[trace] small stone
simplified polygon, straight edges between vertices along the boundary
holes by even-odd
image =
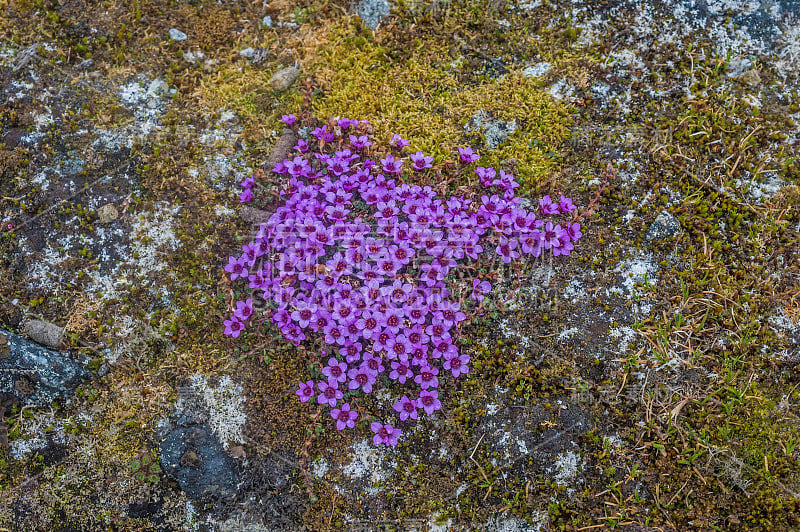
[[[262,26],[267,27],[273,27],[273,22],[271,16],[265,16],[262,20]]]
[[[288,89],[300,74],[300,70],[295,66],[291,66],[280,70],[273,75],[269,82],[270,86],[277,92],[282,92]]]
[[[234,446],[229,449],[229,453],[232,458],[237,459],[242,459],[246,457],[246,453],[243,447],[244,446]]]
[[[551,63],[545,62],[541,62],[534,65],[529,66],[524,69],[522,73],[523,77],[541,77],[547,74],[550,70],[552,66]]]
[[[239,215],[242,220],[253,225],[258,225],[267,222],[272,213],[264,210],[248,206],[249,205],[243,205],[239,207]]]
[[[388,17],[391,12],[391,6],[388,0],[361,0],[356,7],[356,12],[368,28],[372,30],[376,29],[381,19]]]
[[[274,166],[278,163],[283,161],[286,157],[287,153],[291,151],[297,141],[297,136],[293,130],[286,128],[281,131],[281,135],[275,143],[263,167],[265,172],[271,172]]]
[[[169,35],[170,39],[174,41],[179,42],[185,41],[188,37],[185,33],[175,28],[171,28],[169,31]]]
[[[252,59],[255,54],[255,50],[251,47],[247,47],[249,48],[242,49],[239,53],[240,56],[245,58]]]
[[[746,84],[751,87],[757,87],[761,82],[760,73],[755,69],[751,69],[744,73],[740,78]]]
[[[28,320],[23,327],[23,333],[33,341],[39,344],[52,349],[59,349],[63,338],[63,328],[51,323],[39,320]]]
[[[680,223],[672,214],[666,211],[661,211],[650,226],[645,235],[645,240],[649,241],[658,240],[662,240],[676,236],[680,230]]]
[[[114,205],[110,204],[106,204],[98,209],[97,213],[99,222],[103,224],[107,224],[117,219],[119,215],[118,211]]]

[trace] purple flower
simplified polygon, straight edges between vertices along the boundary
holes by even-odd
[[[559,205],[553,202],[552,201],[549,195],[545,195],[544,197],[539,200],[539,213],[544,216],[550,215],[554,215],[559,213]]]
[[[420,392],[420,396],[417,402],[418,406],[424,410],[429,416],[437,410],[441,409],[441,403],[438,398],[438,390],[424,390]]]
[[[390,154],[384,158],[380,160],[384,171],[391,174],[397,174],[401,173],[401,169],[403,161],[395,158]]]
[[[367,369],[377,375],[383,372],[385,368],[382,363],[382,359],[380,357],[373,355],[365,355],[362,365],[365,365]]]
[[[479,158],[479,156],[473,152],[472,148],[468,147],[459,147],[458,149],[460,162],[465,165],[477,161]]]
[[[511,260],[519,257],[520,255],[516,249],[519,243],[516,239],[509,239],[504,236],[500,236],[500,242],[496,248],[496,252],[500,255],[504,263],[508,264]]]
[[[479,176],[481,184],[487,187],[493,185],[492,181],[496,175],[496,170],[491,167],[486,168],[482,167],[477,167],[474,172]]]
[[[235,317],[242,321],[245,321],[251,317],[253,313],[253,302],[252,298],[249,298],[244,301],[236,301],[236,309],[234,313]]]
[[[454,378],[456,378],[462,374],[466,374],[469,372],[468,363],[470,359],[469,355],[461,354],[445,360],[443,368],[451,371]]]
[[[390,446],[397,446],[397,438],[403,433],[400,429],[388,424],[382,424],[378,422],[372,422],[370,426],[371,430],[376,434],[373,438],[373,442],[375,445],[384,444]]]
[[[318,400],[318,404],[326,404],[330,407],[335,407],[338,400],[343,399],[343,392],[338,389],[338,382],[334,381],[330,381],[326,382],[319,382],[317,386],[318,386],[320,393]]]
[[[560,194],[559,211],[562,213],[568,213],[577,208],[573,203],[571,199],[566,197],[562,194],[561,196]]]
[[[240,334],[244,327],[244,324],[241,322],[234,316],[229,320],[224,320],[224,334],[231,336],[234,338],[238,338]]]
[[[347,381],[347,366],[344,362],[340,362],[331,356],[328,361],[328,365],[323,368],[322,373],[327,377],[329,382],[334,382],[343,383]]]
[[[479,279],[474,279],[472,285],[473,283],[473,291],[471,297],[475,300],[480,302],[484,300],[485,296],[484,294],[488,294],[491,289],[491,284],[487,281],[482,281]]]
[[[299,389],[295,392],[300,398],[301,402],[305,402],[309,400],[315,394],[313,384],[313,380],[309,380],[305,383],[301,382],[299,384]]]
[[[229,272],[231,275],[231,281],[235,281],[239,277],[248,278],[248,270],[245,268],[244,263],[245,258],[243,256],[238,258],[234,257],[230,257],[228,265],[225,267],[225,271]]]
[[[249,187],[239,194],[240,203],[247,203],[251,202],[253,198],[251,189]]]
[[[392,134],[391,142],[396,148],[401,149],[410,145],[409,141],[403,138],[397,134]]]
[[[395,380],[401,383],[401,384],[405,383],[407,379],[413,377],[413,373],[410,368],[407,360],[400,360],[398,361],[392,361],[391,366],[392,370],[389,375],[389,379]]]
[[[282,115],[281,120],[287,127],[291,127],[296,121],[296,117],[295,114],[286,114]]]
[[[575,241],[579,239],[583,236],[580,229],[581,229],[580,223],[576,222],[566,226],[565,231],[569,236],[570,240]]]
[[[410,155],[410,158],[412,162],[412,168],[416,171],[421,171],[428,168],[432,167],[433,156],[425,156],[423,152],[418,151],[414,154]]]
[[[376,375],[366,366],[363,364],[357,368],[353,368],[348,371],[348,377],[351,379],[347,386],[350,390],[354,390],[361,388],[364,393],[371,393],[372,387],[376,380]]]
[[[298,139],[297,144],[294,148],[296,150],[300,152],[301,153],[307,153],[309,149],[309,146],[307,141],[303,139]]]
[[[405,395],[403,395],[400,401],[393,404],[393,409],[398,412],[398,416],[402,422],[410,418],[413,419],[418,419],[417,406],[416,402],[411,400]]]
[[[440,371],[435,367],[425,365],[420,368],[417,375],[415,376],[414,380],[423,390],[427,390],[429,388],[438,388],[438,379],[436,376]]]
[[[555,246],[559,246],[561,245],[559,241],[563,230],[561,229],[560,225],[553,226],[552,222],[548,221],[545,225],[542,235],[542,246],[546,249],[550,249]]]
[[[350,406],[349,403],[344,403],[341,408],[342,409],[335,408],[330,411],[332,418],[336,420],[336,426],[337,430],[343,430],[346,428],[353,428],[356,420],[358,416],[357,412],[350,410]]]
[[[350,133],[349,138],[352,146],[356,149],[362,149],[372,145],[372,143],[368,139],[366,135],[357,136]]]
[[[360,360],[361,358],[361,352],[363,347],[360,342],[352,342],[339,350],[340,355],[345,356],[345,359],[348,364],[351,364]]]
[[[357,121],[356,120],[356,124],[353,124],[350,119],[346,118],[342,118],[338,119],[337,124],[342,130],[346,130],[347,129],[353,125],[357,125]]]

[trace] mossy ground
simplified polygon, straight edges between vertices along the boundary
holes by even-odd
[[[250,463],[267,463],[277,455],[292,467],[291,491],[304,497],[287,520],[314,529],[429,526],[432,516],[468,528],[485,529],[492,518],[516,518],[560,529],[797,529],[800,516],[797,322],[800,306],[798,230],[797,94],[769,63],[760,64],[760,108],[752,104],[753,86],[726,74],[730,61],[701,39],[655,45],[640,57],[647,68],[633,80],[613,67],[614,31],[588,46],[565,7],[549,1],[532,11],[498,2],[401,3],[394,20],[373,34],[336,2],[200,3],[107,0],[103,2],[0,1],[0,38],[16,51],[41,42],[32,65],[15,72],[13,59],[0,66],[4,85],[17,79],[34,83],[29,96],[0,104],[0,214],[20,226],[0,238],[0,319],[5,328],[17,327],[21,311],[69,326],[71,348],[93,355],[96,374],[56,416],[67,420],[62,439],[15,461],[6,451],[0,475],[3,526],[40,530],[189,529],[185,498],[167,477],[136,476],[142,457],[156,450],[155,425],[169,414],[180,386],[193,374],[232,375],[243,384],[248,416],[244,446]],[[438,160],[452,159],[455,145],[481,146],[482,137],[463,128],[478,110],[519,127],[497,150],[482,150],[485,163],[506,165],[524,180],[526,196],[567,191],[585,207],[608,163],[616,177],[585,225],[585,237],[572,257],[547,274],[549,264],[531,261],[509,270],[482,270],[499,286],[497,300],[462,330],[461,347],[474,361],[469,378],[443,384],[444,407],[437,420],[421,422],[385,460],[398,464],[381,483],[340,473],[367,430],[338,434],[292,393],[318,355],[282,342],[272,327],[256,327],[234,342],[222,337],[220,322],[239,295],[222,274],[221,266],[252,229],[219,207],[236,207],[234,174],[212,172],[209,153],[254,168],[267,158],[281,114],[300,111],[307,97],[314,115],[369,118],[379,142],[398,132]],[[180,205],[172,223],[179,248],[159,251],[166,269],[150,271],[132,287],[101,301],[84,293],[103,251],[92,246],[99,222],[89,194],[72,195],[30,184],[37,172],[76,153],[86,154],[83,169],[72,178],[81,186],[108,172],[119,178],[91,193],[117,199],[124,220]],[[137,124],[136,113],[119,101],[120,84],[158,78],[174,89],[154,131],[111,156],[92,147],[99,130],[120,130]],[[38,287],[28,279],[46,242],[70,234],[82,235],[87,243],[73,249],[55,288]],[[678,218],[682,230],[670,240],[647,242],[644,232],[661,209]],[[293,60],[303,64],[303,74],[290,90],[277,95],[267,84],[272,74]],[[8,419],[12,445],[44,414],[25,409]],[[651,257],[658,280],[641,278],[628,290],[626,263]],[[57,118],[35,145],[11,142],[9,136],[38,131],[42,112]],[[223,111],[234,112],[237,129],[208,144],[198,138],[220,126]],[[544,61],[552,65],[545,77],[523,77],[523,67]],[[266,61],[256,64],[238,55],[245,46],[266,50]],[[784,184],[773,196],[751,194],[772,177]],[[572,454],[578,457],[573,477],[556,467]],[[564,80],[573,95],[557,99],[549,89]],[[166,38],[171,26],[190,34],[182,44]],[[214,518],[226,515],[225,506],[196,507]],[[104,372],[105,348],[123,353]],[[297,27],[262,27],[264,15]],[[311,465],[322,458],[331,470],[317,477]],[[597,82],[617,91],[617,100],[602,97]],[[275,497],[270,486],[252,487],[250,494]],[[573,298],[564,294],[573,281],[582,287]],[[132,318],[133,332],[121,336],[126,316]],[[617,340],[627,326],[634,333],[624,345]],[[369,398],[362,407],[377,410],[381,402]],[[36,97],[50,87],[50,100]]]

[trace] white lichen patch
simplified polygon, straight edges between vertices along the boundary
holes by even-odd
[[[615,341],[617,353],[621,355],[627,352],[628,348],[634,341],[636,337],[636,332],[630,327],[624,326],[622,327],[611,328],[609,331],[609,337]]]
[[[622,261],[614,270],[621,278],[620,284],[623,291],[629,295],[639,294],[639,292],[635,287],[636,284],[646,285],[647,284],[655,284],[657,280],[658,267],[654,259],[651,254],[645,254]],[[618,286],[609,290],[613,293],[622,293]]]
[[[194,375],[191,380],[191,385],[199,395],[208,411],[209,419],[209,426],[226,449],[230,442],[239,443],[244,443],[243,428],[247,418],[244,409],[244,401],[243,388],[226,375],[220,378],[216,387],[211,387],[208,383],[206,377],[202,375]]]
[[[311,472],[316,476],[320,478],[325,476],[329,470],[329,465],[327,461],[323,458],[319,458],[312,463],[311,468]]]
[[[530,515],[530,520],[526,520],[514,517],[507,518],[500,516],[495,516],[491,518],[483,525],[482,529],[491,532],[542,532],[547,529],[548,517],[546,513],[535,511]]]
[[[155,130],[160,128],[159,122],[161,116],[165,110],[170,97],[174,92],[165,81],[159,78],[152,80],[142,79],[130,82],[120,87],[118,94],[121,103],[133,112],[136,124],[134,129],[129,132],[131,136],[140,138],[147,137]],[[132,146],[131,142],[125,144]]]
[[[554,473],[554,479],[559,485],[566,486],[571,485],[578,475],[582,462],[580,456],[576,453],[572,451],[568,451],[558,456],[555,461],[554,468],[550,470]]]
[[[178,249],[180,243],[174,232],[173,223],[174,216],[178,213],[180,206],[176,205],[172,206],[159,202],[156,206],[156,211],[151,214],[140,213],[134,220],[132,224],[132,241],[131,246],[134,256],[139,258],[134,259],[137,273],[140,277],[144,277],[149,273],[163,270],[166,266],[164,259],[166,251],[174,251]]]
[[[348,478],[364,480],[370,484],[365,487],[365,492],[371,496],[377,495],[380,490],[377,486],[383,484],[393,473],[397,466],[397,462],[388,456],[387,452],[383,448],[377,447],[369,440],[364,440],[351,446],[350,463],[343,467],[343,472]]]

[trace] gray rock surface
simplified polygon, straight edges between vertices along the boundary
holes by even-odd
[[[83,363],[77,362],[65,354],[49,349],[9,332],[0,331],[0,394],[11,394],[18,398],[23,405],[38,406],[48,405],[58,398],[71,395],[83,379],[89,376],[89,372]]]
[[[658,215],[648,229],[645,235],[645,240],[649,241],[666,239],[677,235],[680,230],[680,223],[672,214],[666,211],[662,211]]]
[[[222,445],[214,435],[210,427],[204,424],[176,428],[169,432],[160,445],[161,465],[165,473],[177,481],[181,489],[190,497],[197,500],[206,500],[229,497],[235,495],[238,481],[234,460],[227,455]]]
[[[373,30],[377,27],[382,18],[386,17],[390,14],[391,6],[388,0],[361,0],[356,7],[356,12],[367,27]]]

